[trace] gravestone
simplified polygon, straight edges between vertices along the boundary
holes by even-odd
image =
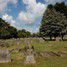
[[[26,57],[25,64],[32,64],[36,63],[34,56],[34,53],[32,52],[34,52],[32,48],[29,43],[28,41],[27,46],[27,48],[26,53],[27,53]]]
[[[61,41],[61,38],[60,37],[56,37],[55,41],[56,40],[57,41]]]
[[[9,50],[1,50],[0,48],[0,63],[12,62],[11,61],[11,56]]]

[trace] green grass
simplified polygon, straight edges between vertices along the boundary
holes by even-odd
[[[32,38],[27,40],[25,39],[20,39],[20,42],[22,43],[18,44],[17,45],[18,40],[12,39],[6,40],[2,40],[4,41],[8,43],[9,43],[9,47],[2,47],[4,48],[0,47],[0,49],[9,49],[9,50],[18,48],[19,47],[23,49],[27,43],[27,41],[30,41],[30,44],[34,46],[35,47],[35,51],[40,52],[48,51],[59,52],[59,51],[62,52],[67,53],[67,41],[43,41],[42,39]],[[37,59],[37,63],[35,64],[25,65],[24,62],[25,58],[22,56],[20,52],[15,52],[17,53],[12,53],[12,54],[11,58],[14,59],[14,62],[10,63],[2,63],[1,62],[0,67],[67,67],[67,57],[55,57],[43,58],[39,58]]]
[[[0,64],[0,67],[67,67],[67,61],[66,57],[53,57],[55,58],[51,57],[53,58],[43,58],[45,59],[41,58],[39,59],[37,63],[38,64],[29,64],[25,65],[22,61],[17,61],[13,63],[4,63]]]

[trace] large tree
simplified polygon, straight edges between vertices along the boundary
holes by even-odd
[[[62,36],[63,39],[63,37],[67,31],[67,20],[64,14],[61,13],[56,11],[54,7],[51,5],[49,5],[46,11],[43,16],[42,22],[40,28],[40,32],[42,36],[49,36],[51,40],[53,36],[54,37],[56,38],[58,36]]]

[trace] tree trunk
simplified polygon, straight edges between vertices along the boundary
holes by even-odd
[[[63,40],[64,35],[61,36],[62,40]]]
[[[54,41],[56,41],[56,37],[54,37]]]
[[[47,40],[43,37],[42,36],[43,40],[45,40],[45,41]]]
[[[50,35],[50,40],[52,40],[52,37]]]

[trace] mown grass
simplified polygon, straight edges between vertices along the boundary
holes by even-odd
[[[1,62],[0,67],[67,67],[67,57],[53,57],[51,58],[43,58],[45,59],[41,58],[40,58],[36,64],[25,64],[21,61],[17,61],[13,63],[2,63]]]
[[[40,52],[49,51],[58,52],[62,52],[67,53],[67,41],[43,41],[42,39],[36,38],[31,38],[27,39],[23,39],[17,40],[15,39],[3,40],[4,41],[8,43],[9,43],[9,47],[2,47],[4,48],[0,47],[2,49],[9,49],[9,50],[18,48],[18,47],[23,49],[26,45],[28,41],[29,43],[30,41],[30,43],[33,47],[34,45],[35,51]],[[42,58],[42,57],[37,59],[37,63],[35,64],[26,64],[28,65],[24,64],[24,62],[25,58],[22,56],[20,52],[15,52],[17,53],[13,53],[11,57],[14,61],[15,62],[7,63],[0,63],[0,67],[67,67],[67,57],[56,57]],[[20,42],[19,43],[19,44],[16,43]]]

